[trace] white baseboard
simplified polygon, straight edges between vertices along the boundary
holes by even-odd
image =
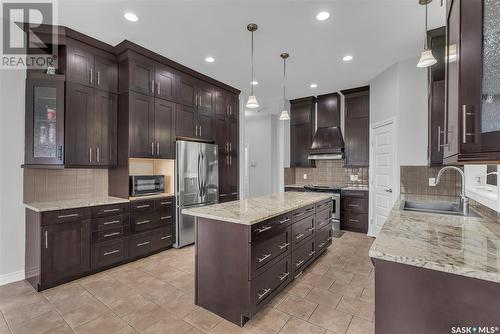
[[[18,271],[9,273],[1,275],[0,276],[0,286],[5,285],[10,283],[19,281],[24,280],[25,276],[25,272],[24,270],[20,270]]]

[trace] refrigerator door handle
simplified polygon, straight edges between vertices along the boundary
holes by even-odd
[[[197,168],[198,176],[197,176],[198,194],[199,197],[203,196],[202,195],[201,177],[200,163],[201,161],[201,152],[198,153]]]

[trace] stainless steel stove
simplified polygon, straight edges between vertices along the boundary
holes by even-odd
[[[332,227],[333,231],[333,236],[337,238],[344,234],[340,230],[340,222],[341,216],[340,212],[341,202],[341,189],[346,186],[332,185],[331,186],[325,185],[314,185],[310,184],[304,186],[304,190],[310,192],[316,192],[331,193],[333,204],[332,214],[331,219],[333,223]]]

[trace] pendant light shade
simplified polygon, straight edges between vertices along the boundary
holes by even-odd
[[[254,42],[253,35],[254,33],[258,28],[257,24],[251,23],[247,25],[247,30],[251,32],[251,83],[255,82],[254,81]],[[254,86],[255,85],[251,84],[251,93],[249,97],[247,102],[246,107],[251,109],[258,108],[259,104],[256,97],[254,93]]]
[[[428,8],[428,4],[433,0],[419,0],[419,4],[425,6],[425,24],[424,45],[424,49],[421,54],[419,61],[416,66],[419,68],[423,68],[431,66],[437,63],[437,61],[434,56],[433,57],[432,51],[427,45],[427,30]]]
[[[287,53],[283,53],[279,56],[283,59],[283,107],[280,115],[279,120],[285,121],[286,120],[290,120],[290,116],[288,110],[287,111],[286,96],[286,60],[289,56],[289,54]]]

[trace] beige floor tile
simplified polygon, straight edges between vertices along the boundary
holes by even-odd
[[[24,281],[12,283],[0,287],[0,311],[5,312],[11,309],[38,302],[44,300],[43,296],[39,294],[29,285]]]
[[[352,277],[351,283],[356,286],[360,286],[364,288],[374,288],[374,277],[366,276],[367,275],[354,274],[353,279]]]
[[[344,266],[344,270],[350,272],[355,273],[361,275],[369,276],[370,273],[372,269],[372,267],[371,265],[362,263],[363,264],[358,264],[350,266]]]
[[[268,307],[272,307],[276,308],[281,302],[285,300],[288,295],[287,291],[289,291],[286,288],[282,291],[271,300],[269,302],[267,305]]]
[[[332,286],[330,287],[329,291],[330,291],[337,294],[347,296],[354,298],[359,298],[363,290],[363,288],[358,286],[353,286],[352,284],[348,283],[334,282]]]
[[[182,320],[176,318],[170,315],[164,317],[159,321],[142,331],[141,333],[148,334],[184,334],[192,328],[192,325]]]
[[[354,299],[349,297],[343,296],[343,297],[338,306],[337,305],[337,310],[359,317],[366,320],[371,321],[374,313],[374,305],[363,301]]]
[[[207,334],[194,327],[192,328],[187,332],[184,334]]]
[[[351,322],[347,331],[347,334],[373,334],[374,332],[374,323],[369,321],[368,321],[355,317],[354,316]]]
[[[189,323],[193,326],[205,332],[208,332],[220,323],[223,319],[215,314],[208,311],[202,308],[196,308],[195,310],[183,318],[183,320]]]
[[[73,308],[69,310],[64,310],[59,309],[59,313],[63,316],[64,320],[73,328],[81,325],[98,318],[106,315],[112,311],[102,303],[95,298],[94,300],[84,304],[76,308]]]
[[[159,305],[177,317],[182,318],[194,311],[197,306],[194,303],[194,299],[193,295],[187,293],[183,293],[183,294],[172,299],[167,299],[159,301]]]
[[[4,324],[0,324],[0,334],[11,334],[10,330],[7,324],[5,322]]]
[[[374,304],[375,300],[375,290],[372,288],[365,288],[361,294],[360,299],[361,300],[368,303]]]
[[[338,311],[329,306],[319,305],[313,313],[309,319],[309,322],[332,331],[338,334],[344,334],[349,326],[352,316],[348,314]]]
[[[328,290],[316,288],[313,288],[305,297],[305,299],[313,302],[319,304],[330,306],[334,308],[337,306],[340,301],[342,297],[342,295],[335,293],[332,292]]]
[[[208,333],[213,334],[254,334],[251,327],[241,327],[228,321],[224,320],[222,320],[222,321]]]
[[[276,309],[296,317],[306,320],[308,319],[318,305],[318,304],[293,295],[289,295],[286,299],[277,306]]]
[[[338,268],[332,267],[324,276],[332,278],[335,282],[346,283],[346,284],[351,282],[355,274],[354,273],[343,270],[344,269],[340,270]]]
[[[122,298],[133,294],[134,292],[130,287],[123,283],[109,276],[102,276],[101,278],[87,282],[82,283],[82,286],[90,292],[94,296],[102,302],[106,304],[109,304],[117,300]]]
[[[313,286],[306,283],[304,282],[299,281],[291,283],[291,288],[287,289],[287,293],[293,295],[303,298],[310,292],[313,287]]]
[[[15,334],[19,333],[22,334],[53,333],[73,333],[73,331],[58,313],[54,311],[49,311],[35,318],[11,326],[12,333]]]
[[[3,313],[3,316],[9,325],[13,326],[26,321],[30,320],[55,309],[45,299],[41,299],[34,303],[24,305],[14,308],[8,310]],[[5,320],[0,319],[0,324]]]
[[[194,293],[194,275],[189,273],[183,273],[183,275],[181,275],[173,280],[169,282],[171,284],[179,289],[189,293]]]
[[[321,334],[325,333],[326,329],[324,329],[318,326],[306,321],[293,317],[287,322],[283,328],[278,334]]]
[[[77,333],[83,334],[106,333],[114,333],[118,331],[124,327],[128,327],[128,324],[122,320],[116,315],[112,313],[107,314],[107,315],[97,318],[82,325],[78,326],[74,328]]]
[[[138,331],[141,331],[151,326],[157,322],[167,317],[171,316],[168,312],[157,305],[153,303],[149,303],[142,306],[135,311],[136,312],[129,313],[122,318],[125,321],[129,323],[132,327]]]
[[[154,304],[146,298],[138,294],[134,294],[120,299],[113,302],[107,305],[110,309],[120,317],[124,317],[129,314],[139,312],[143,308]]]
[[[278,333],[289,319],[290,315],[275,309],[271,308],[266,308],[257,313],[257,315],[248,322],[248,325],[252,327],[256,327],[270,333]]]
[[[332,285],[335,280],[334,278],[325,275],[321,275],[309,272],[306,275],[303,279],[302,282],[309,285],[320,288],[327,289]]]
[[[51,303],[55,304],[62,300],[72,299],[76,300],[80,298],[80,296],[88,293],[79,283],[71,282],[60,286],[43,291],[42,293]]]

